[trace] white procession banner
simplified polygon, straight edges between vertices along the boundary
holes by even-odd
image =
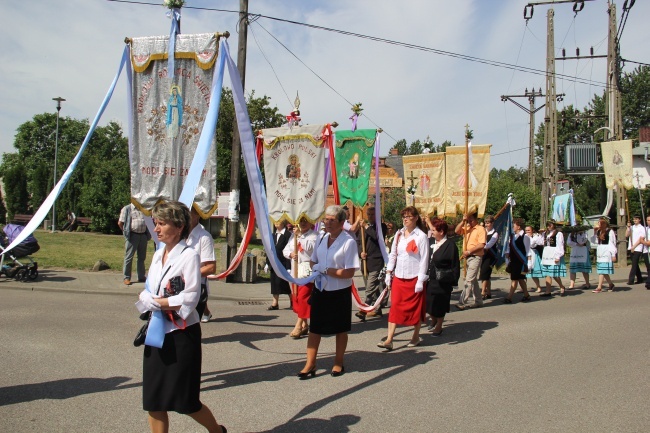
[[[325,141],[323,134],[326,125],[306,125],[300,126],[274,128],[262,130],[262,137],[264,144],[264,166],[269,215],[272,222],[284,220],[295,224],[303,215],[312,223],[316,222],[322,215],[324,211],[326,193],[323,183],[325,172],[326,150],[324,145]]]
[[[170,79],[167,68],[168,36],[133,38],[131,43],[132,53],[131,59],[134,72],[132,88],[132,107],[133,117],[130,154],[132,201],[147,213],[160,200],[178,200],[194,155],[209,107],[215,62],[218,54],[218,36],[214,33],[188,35],[177,35],[175,43],[175,77]],[[216,152],[214,138],[194,199],[200,215],[206,217],[212,214],[217,207],[216,178]]]

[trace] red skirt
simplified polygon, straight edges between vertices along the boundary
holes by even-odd
[[[407,279],[401,279],[397,277],[393,277],[391,291],[391,303],[388,321],[400,325],[413,326],[425,321],[425,292],[415,293],[415,286],[417,282],[417,278]]]
[[[293,310],[297,315],[301,319],[310,319],[311,307],[308,302],[315,284],[309,283],[303,286],[298,286],[296,296],[292,296],[293,298],[292,300]]]

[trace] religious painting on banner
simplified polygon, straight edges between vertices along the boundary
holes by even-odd
[[[414,196],[414,205],[422,215],[432,215],[436,213],[442,217],[445,213],[445,153],[428,153],[430,154],[411,155],[402,157],[404,170],[406,201],[407,205],[411,205],[411,201],[412,195],[408,192],[412,185],[415,192]]]
[[[633,186],[633,168],[632,145],[632,140],[623,140],[619,141],[601,142],[601,149],[607,189],[612,189],[617,184],[626,189],[631,189]]]
[[[132,201],[147,213],[160,200],[175,200],[179,198],[195,152],[209,106],[214,67],[218,52],[218,36],[214,33],[188,35],[178,35],[175,44],[175,76],[173,80],[169,77],[167,66],[169,36],[133,38],[131,44],[133,73],[132,96],[133,129],[130,156]],[[213,141],[207,163],[204,168],[194,201],[202,218],[210,216],[217,209],[216,174],[216,149]]]
[[[447,216],[454,216],[465,211],[465,199],[467,191],[469,213],[478,212],[478,218],[482,217],[485,211],[488,190],[490,163],[490,144],[483,145],[469,145],[469,167],[467,180],[465,175],[466,161],[466,146],[454,146],[446,148],[446,176],[445,211]]]
[[[347,130],[335,132],[336,147],[336,153],[335,157],[340,203],[345,204],[349,199],[355,207],[364,207],[368,199],[368,192],[376,134],[376,129],[358,129],[354,131]]]
[[[269,215],[272,222],[287,221],[296,224],[303,215],[309,221],[313,223],[320,219],[324,211],[326,193],[324,181],[328,135],[324,135],[328,129],[328,125],[313,125],[287,127],[289,126],[261,130],[261,137],[264,147],[264,169]]]

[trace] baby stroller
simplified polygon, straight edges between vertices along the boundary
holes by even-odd
[[[35,253],[41,248],[34,236],[30,235],[22,242],[7,253],[2,255],[0,261],[0,276],[4,274],[9,278],[13,278],[17,281],[27,281],[28,279],[35,280],[38,276],[38,264],[28,256]],[[4,251],[7,246],[22,232],[24,226],[12,224],[7,224],[0,234],[0,250]],[[23,258],[30,262],[23,264],[17,259]]]

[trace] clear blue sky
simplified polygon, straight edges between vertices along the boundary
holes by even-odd
[[[282,113],[288,113],[297,90],[300,94],[302,119],[306,123],[340,122],[342,128],[349,128],[350,103],[362,102],[365,111],[358,125],[363,128],[383,127],[382,151],[385,155],[396,139],[423,140],[428,134],[436,144],[448,139],[460,144],[463,140],[464,126],[467,122],[474,132],[476,144],[492,143],[492,167],[503,168],[527,165],[528,115],[520,109],[499,99],[501,94],[519,94],[532,87],[544,89],[544,77],[458,59],[261,18],[252,24],[249,34],[246,91],[269,96]],[[0,55],[3,102],[0,117],[0,153],[12,152],[16,128],[37,114],[56,111],[53,97],[65,97],[61,115],[93,119],[119,64],[124,37],[169,34],[169,21],[162,6],[130,4],[100,0],[13,1],[4,6],[3,32],[5,45]],[[527,1],[515,0],[400,1],[376,0],[347,1],[249,0],[249,12],[303,22],[543,70],[545,66],[547,7],[537,7],[527,27],[522,14]],[[586,54],[593,45],[596,54],[606,54],[607,0],[586,1],[584,10],[574,18],[570,3],[555,5],[555,47],[574,54],[576,45]],[[650,1],[637,1],[630,14],[621,42],[623,58],[649,63],[647,18],[650,14]],[[231,52],[237,52],[237,13],[185,9],[182,18],[182,33],[231,31]],[[605,60],[557,61],[557,73],[605,83]],[[557,90],[568,94],[563,103],[583,108],[595,93],[602,93],[603,87],[558,79]],[[126,81],[122,79],[101,124],[114,120],[126,125]],[[187,5],[238,11],[239,0],[187,0]],[[317,77],[268,34],[274,35],[321,78]],[[268,58],[279,78],[280,85],[264,56]],[[543,120],[543,110],[537,114],[536,124]],[[623,1],[617,7],[619,18]],[[626,72],[635,66],[626,64]]]

